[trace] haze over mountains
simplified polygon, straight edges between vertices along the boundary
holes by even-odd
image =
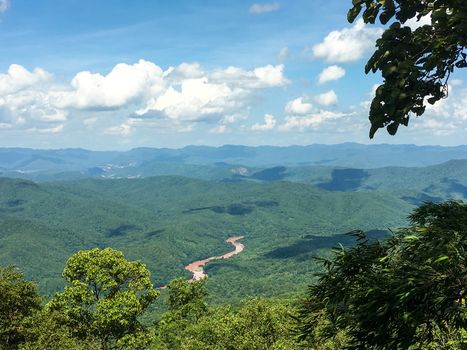
[[[326,166],[368,169],[392,166],[417,167],[439,164],[450,160],[467,158],[467,146],[448,147],[434,146],[394,145],[385,144],[377,145],[366,145],[351,143],[334,145],[319,145],[282,147],[264,146],[255,147],[227,145],[222,147],[190,146],[181,149],[153,148],[137,148],[126,152],[108,151],[90,151],[82,149],[39,150],[19,148],[0,148],[0,171],[3,176],[15,176],[39,180],[59,178],[60,179],[89,176],[106,178],[125,177],[141,177],[163,175],[181,175],[204,178],[211,176],[215,179],[234,175],[250,175],[255,169],[279,166],[293,167],[302,166]],[[244,166],[244,169],[232,167],[234,165]]]
[[[225,253],[231,248],[223,241],[230,236],[243,235],[246,248],[242,253],[228,260],[213,262],[205,268],[209,275],[208,285],[212,299],[232,302],[248,295],[282,295],[302,291],[311,280],[316,266],[310,257],[323,254],[338,243],[350,244],[352,240],[345,233],[355,229],[362,229],[380,237],[392,229],[405,225],[407,216],[414,207],[427,200],[467,199],[467,146],[451,147],[400,145],[378,145],[343,144],[282,147],[268,147],[224,146],[220,148],[192,146],[181,149],[159,149],[143,148],[122,152],[97,152],[78,149],[38,150],[17,148],[0,150],[0,265],[14,264],[20,267],[28,277],[39,281],[44,292],[48,294],[62,288],[61,272],[67,257],[81,249],[110,246],[123,251],[129,258],[142,260],[151,269],[156,285],[162,285],[179,276],[190,276],[183,267],[192,261]]]

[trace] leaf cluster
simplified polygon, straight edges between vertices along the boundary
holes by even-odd
[[[455,202],[447,202],[439,204],[426,203],[412,213],[410,217],[412,225],[397,232],[386,241],[368,241],[362,232],[354,232],[358,239],[358,244],[350,249],[336,248],[331,259],[322,260],[325,270],[320,276],[318,282],[309,288],[307,299],[303,303],[300,314],[300,336],[311,343],[334,337],[338,331],[344,331],[350,337],[346,348],[353,349],[369,348],[380,349],[427,349],[431,346],[449,349],[457,349],[466,345],[465,330],[467,326],[467,225],[467,204]],[[318,323],[324,317],[326,324],[318,335],[315,331]]]
[[[448,95],[447,81],[454,69],[467,67],[467,2],[460,0],[352,0],[353,6],[348,13],[348,21],[353,22],[361,12],[364,22],[373,24],[378,20],[383,24],[390,24],[376,44],[376,50],[365,66],[365,73],[380,71],[384,79],[383,84],[378,87],[370,108],[369,117],[371,123],[370,138],[374,136],[378,129],[385,127],[390,135],[395,135],[400,125],[407,126],[411,115],[421,116],[425,111],[427,102],[432,105]],[[425,16],[429,16],[432,24],[422,26],[413,30],[407,25],[407,21],[414,19],[419,20]]]

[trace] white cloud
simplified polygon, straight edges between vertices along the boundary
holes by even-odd
[[[185,62],[176,67],[171,67],[166,70],[163,74],[163,78],[169,78],[175,80],[199,78],[205,75],[205,73],[202,69],[200,63],[189,63]]]
[[[193,120],[212,115],[218,115],[224,113],[236,105],[235,96],[235,91],[225,84],[214,84],[209,82],[207,77],[196,79],[188,79],[183,81],[179,90],[171,86],[159,97],[151,100],[145,108],[136,111],[136,115],[146,115],[152,111],[166,116],[171,119],[184,120]]]
[[[345,76],[346,72],[342,67],[336,65],[332,65],[324,69],[319,75],[319,84],[322,84],[326,82],[338,80]]]
[[[0,13],[6,12],[10,6],[10,0],[0,0]]]
[[[284,74],[284,64],[280,64],[275,66],[271,65],[256,68],[252,70],[248,71],[241,68],[231,66],[221,70],[217,70],[208,76],[215,82],[220,83],[226,83],[233,86],[238,86],[245,89],[255,89],[275,87],[279,87],[287,85],[289,81]]]
[[[304,116],[287,116],[285,119],[285,123],[280,125],[279,129],[283,131],[296,130],[302,131],[311,128],[315,128],[327,121],[337,119],[351,115],[348,113],[334,112],[330,111],[322,110],[321,111]]]
[[[278,62],[282,64],[286,62],[288,58],[290,53],[288,47],[283,47],[279,52],[277,58]]]
[[[410,27],[412,31],[416,30],[416,29],[425,25],[431,25],[431,13],[428,14],[420,18],[420,20],[417,20],[417,17],[414,17],[405,22],[404,25]]]
[[[22,90],[29,88],[40,83],[44,83],[51,79],[51,75],[43,69],[39,68],[35,68],[32,72],[20,65],[12,64],[9,68],[6,74],[0,74],[0,96],[2,96],[15,93]]]
[[[131,65],[122,63],[115,66],[110,73],[105,76],[98,73],[93,73],[86,71],[81,72],[76,75],[71,82],[71,89],[68,91],[57,91],[52,94],[53,103],[56,107],[61,108],[92,109],[98,110],[103,109],[114,109],[122,107],[139,100],[146,96],[155,95],[162,91],[164,85],[162,69],[158,66],[151,62],[140,60],[137,64]]]
[[[136,114],[140,116],[147,116],[166,117],[173,120],[181,120],[190,121],[203,120],[233,114],[240,108],[245,106],[247,99],[252,96],[254,90],[284,86],[289,83],[284,74],[284,65],[268,65],[248,70],[233,66],[207,73],[202,77],[194,79],[183,79],[171,83],[163,93],[149,101],[144,107],[137,110]]]
[[[264,124],[260,124],[258,123],[254,124],[251,128],[251,130],[258,131],[265,131],[272,130],[275,126],[277,122],[274,116],[269,114],[265,114],[264,119]]]
[[[242,120],[244,120],[248,118],[246,115],[242,114],[232,114],[230,115],[226,115],[223,117],[221,122],[224,124],[232,124]]]
[[[311,112],[313,107],[312,104],[303,101],[303,97],[300,97],[288,102],[285,108],[285,113],[288,114],[295,115],[299,115],[306,114]]]
[[[249,8],[249,12],[255,14],[259,14],[276,11],[280,9],[280,5],[279,2],[274,2],[270,3],[255,3]]]
[[[218,134],[222,134],[227,132],[228,130],[227,126],[220,124],[222,125],[217,125],[217,126],[210,129],[209,132]]]
[[[64,125],[62,124],[59,125],[54,127],[44,128],[39,128],[35,127],[27,129],[28,132],[38,133],[55,134],[62,132],[64,128]]]
[[[330,90],[330,91],[320,94],[314,97],[315,101],[319,104],[325,106],[336,104],[338,100],[338,98],[334,90]]]
[[[363,57],[368,52],[374,48],[376,39],[383,33],[382,29],[378,28],[367,28],[362,19],[360,19],[353,27],[340,30],[336,30],[331,32],[324,38],[323,42],[312,47],[313,57],[326,60],[327,62],[340,63],[356,61]]]
[[[455,89],[450,85],[449,88],[449,93],[448,97],[437,102],[433,105],[426,103],[426,109],[425,114],[420,118],[430,118],[439,120],[442,118],[451,122],[458,124],[465,123],[467,120],[467,88]]]
[[[204,71],[198,63],[183,63],[175,67],[171,67],[164,71],[152,62],[141,60],[134,64],[118,64],[106,75],[95,72],[78,72],[67,86],[53,81],[52,75],[40,68],[30,71],[20,65],[11,65],[6,74],[0,74],[0,122],[3,126],[16,127],[23,129],[51,129],[50,123],[62,123],[71,118],[82,118],[82,122],[85,126],[102,125],[96,121],[104,111],[113,110],[116,117],[127,116],[127,121],[106,129],[107,134],[129,135],[136,127],[172,128],[178,131],[192,131],[198,121],[227,125],[247,118],[249,104],[261,89],[277,88],[287,85],[289,81],[284,74],[284,65],[269,65],[253,68],[249,70],[237,67],[229,67],[212,71]],[[41,127],[40,123],[48,123],[47,127]]]
[[[268,65],[263,67],[255,68],[253,73],[258,80],[258,87],[269,87],[282,86],[287,85],[288,81],[283,74],[284,66],[285,65],[281,64],[276,66]]]
[[[6,114],[10,116],[10,121],[13,125],[20,126],[29,122],[43,122],[47,123],[54,122],[62,122],[66,120],[68,115],[67,111],[55,108],[50,102],[47,93],[43,91],[31,89],[32,90],[23,90],[13,94],[10,94],[0,98],[0,108],[4,112],[1,114]]]

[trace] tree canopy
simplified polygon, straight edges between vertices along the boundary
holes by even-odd
[[[374,136],[378,129],[385,127],[390,135],[395,135],[400,125],[407,126],[411,115],[421,116],[425,111],[427,103],[433,104],[448,95],[447,82],[454,69],[467,67],[467,2],[463,0],[352,0],[353,7],[348,11],[348,21],[353,22],[363,12],[363,22],[374,24],[378,19],[383,25],[391,23],[376,43],[376,50],[367,63],[365,69],[365,73],[381,71],[384,81],[377,89],[369,111],[369,118],[371,123],[370,138]],[[410,20],[418,20],[427,15],[431,20],[431,24],[421,26],[413,30],[406,24]]]
[[[41,299],[37,292],[37,285],[32,282],[24,280],[23,274],[14,267],[10,266],[4,268],[0,267],[0,348],[5,349],[16,349],[19,344],[24,341],[27,331],[26,319],[40,309]]]
[[[353,232],[359,241],[351,249],[335,248],[333,258],[323,260],[325,271],[320,276],[318,282],[310,287],[307,299],[303,303],[299,319],[301,338],[313,343],[320,340],[334,337],[338,331],[345,331],[349,339],[347,349],[371,348],[376,349],[460,349],[467,344],[467,205],[453,201],[439,204],[426,203],[414,211],[410,217],[411,226],[400,230],[383,242],[377,241],[369,242],[362,232]],[[320,333],[316,332],[317,327],[321,327]],[[326,325],[321,324],[324,317]]]
[[[48,305],[49,310],[58,312],[63,318],[63,322],[69,327],[74,336],[85,339],[91,337],[98,339],[103,350],[111,349],[122,344],[130,344],[134,341],[129,338],[138,336],[145,329],[138,319],[153,301],[158,297],[159,293],[153,286],[149,272],[144,264],[138,261],[129,261],[125,259],[122,252],[109,248],[101,250],[96,248],[94,249],[80,251],[70,257],[64,270],[64,275],[68,283],[63,292],[57,293]]]

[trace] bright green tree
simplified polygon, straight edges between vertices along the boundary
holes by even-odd
[[[187,328],[180,348],[184,350],[221,350],[225,349],[248,350],[288,350],[301,349],[294,336],[292,329],[293,321],[291,314],[295,310],[285,302],[256,298],[250,298],[242,302],[238,311],[234,311],[227,307],[219,307],[211,310],[209,314],[202,318],[196,323]]]
[[[414,211],[410,218],[412,226],[399,231],[383,242],[375,241],[369,242],[362,232],[357,232],[358,243],[350,249],[338,248],[331,259],[322,261],[326,270],[320,276],[318,282],[310,287],[308,297],[303,303],[300,315],[301,338],[312,344],[335,336],[338,331],[344,331],[349,339],[346,349],[465,349],[467,342],[467,205],[452,201],[440,204],[426,203]],[[317,327],[321,327],[320,332],[316,332]]]
[[[23,274],[19,270],[11,266],[4,268],[0,267],[0,349],[16,349],[25,339],[27,328],[25,321],[27,318],[35,313],[40,309],[41,299],[37,292],[37,285],[32,282],[24,280]]]
[[[138,319],[158,296],[159,292],[154,288],[150,277],[150,273],[144,264],[138,261],[127,261],[122,252],[108,248],[101,250],[96,248],[94,249],[80,251],[70,257],[64,270],[64,276],[68,283],[63,292],[57,293],[48,305],[49,310],[58,312],[63,317],[63,321],[68,327],[74,336],[83,339],[97,339],[102,350],[123,348],[128,344],[134,344],[135,339],[142,338],[140,334],[146,330]]]
[[[180,348],[186,330],[189,326],[198,322],[198,320],[208,313],[208,307],[206,302],[206,298],[208,294],[205,285],[205,280],[194,281],[190,281],[180,278],[172,281],[167,285],[168,293],[168,310],[163,316],[161,320],[156,326],[157,341],[158,345],[157,349],[176,349]]]
[[[366,73],[380,71],[384,79],[383,84],[378,87],[370,108],[369,117],[371,123],[370,138],[372,138],[378,129],[385,127],[391,135],[395,134],[401,124],[407,126],[412,113],[418,117],[424,113],[427,102],[432,104],[447,96],[447,82],[452,72],[457,68],[467,67],[467,1],[461,0],[352,0],[353,8],[348,11],[348,19],[351,23],[363,12],[364,23],[375,23],[378,19],[383,24],[390,24],[376,44],[376,50],[364,68]],[[408,20],[419,19],[424,16],[429,16],[432,24],[422,26],[414,30],[406,25]]]
[[[64,323],[64,318],[61,314],[47,310],[41,310],[41,311],[28,318],[25,323],[27,329],[26,340],[19,348],[21,350],[97,350],[101,347],[98,340],[89,338],[84,340],[74,337],[71,331]]]

